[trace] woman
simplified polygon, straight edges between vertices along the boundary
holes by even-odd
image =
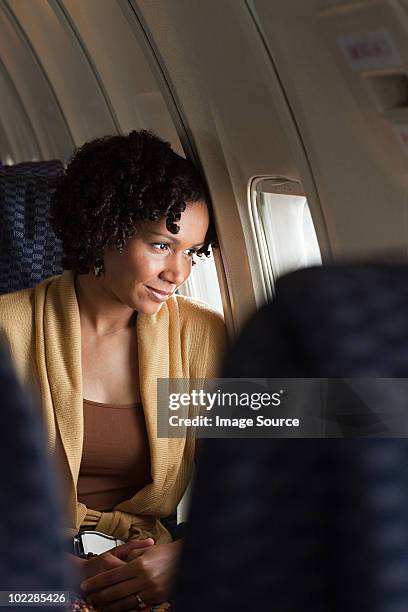
[[[159,520],[175,511],[188,483],[194,456],[193,439],[158,439],[156,433],[156,378],[203,378],[215,376],[224,341],[224,326],[220,316],[208,308],[174,294],[189,275],[196,255],[207,255],[214,236],[205,192],[195,167],[172,151],[169,145],[147,131],[100,139],[86,144],[75,154],[55,190],[52,219],[65,248],[64,275],[48,279],[34,288],[0,297],[0,323],[9,341],[12,356],[23,382],[36,385],[40,393],[51,452],[57,456],[65,484],[68,533],[73,536],[80,528],[90,528],[124,540],[129,544],[89,560],[70,557],[87,593],[100,610],[130,610],[167,599],[180,548]]]

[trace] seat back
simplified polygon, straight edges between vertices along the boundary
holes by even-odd
[[[399,612],[408,608],[408,439],[226,439],[205,441],[199,458],[189,526],[182,558],[176,598],[178,612],[232,610],[241,612],[260,609],[294,612]],[[276,299],[258,312],[246,327],[227,360],[223,374],[228,377],[407,377],[408,370],[408,265],[350,265],[303,270],[282,278],[277,283]]]
[[[48,277],[62,272],[62,244],[56,237],[49,218],[52,181],[64,172],[61,161],[53,160],[44,162],[28,162],[10,166],[0,166],[0,293],[6,293],[30,287]]]
[[[17,381],[4,347],[0,345],[0,430],[1,434],[0,455],[0,463],[2,467],[0,474],[0,538],[2,549],[0,557],[0,585],[2,591],[58,591],[67,589],[67,580],[60,520],[61,511],[58,507],[56,487],[46,455],[46,444],[41,425],[40,410],[36,410],[24,394]]]

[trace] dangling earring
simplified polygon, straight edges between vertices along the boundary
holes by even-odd
[[[94,266],[94,273],[96,278],[100,278],[104,273],[105,269],[104,268],[104,264],[103,259],[99,258],[95,261]]]
[[[123,254],[124,246],[121,240],[118,240],[116,243],[116,249],[118,250],[119,254]]]

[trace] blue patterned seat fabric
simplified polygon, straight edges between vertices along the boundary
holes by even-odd
[[[50,197],[53,179],[63,173],[63,164],[59,161],[53,160],[44,162],[27,162],[11,166],[0,166],[0,293],[6,293],[33,286],[45,278],[62,272],[62,246],[50,224],[49,217]]]
[[[408,612],[408,441],[404,439],[225,439],[206,440],[199,457],[192,507],[176,592],[177,612],[205,612],[266,610],[272,612]],[[408,370],[408,266],[378,264],[313,268],[297,272],[278,281],[276,299],[259,311],[246,327],[227,360],[224,375],[230,377],[347,377],[360,376],[407,377]]]
[[[365,377],[408,377],[408,266],[393,264],[361,264],[330,266],[305,269],[282,278],[278,281],[276,299],[259,311],[243,332],[236,351],[230,355],[228,368],[237,375],[250,376]]]
[[[50,473],[50,469],[45,454],[45,441],[40,422],[39,412],[28,401],[17,382],[4,348],[0,346],[0,384],[1,390],[0,429],[1,433],[0,456],[1,471],[0,482],[0,538],[2,554],[0,556],[0,591],[25,591],[65,590],[67,584],[62,541],[58,518],[60,514],[56,501],[56,485]],[[39,607],[35,609],[54,610],[62,610],[62,607]],[[3,608],[9,611],[14,607]]]

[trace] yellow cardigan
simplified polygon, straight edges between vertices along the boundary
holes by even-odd
[[[155,315],[138,315],[136,324],[138,343],[140,392],[150,446],[152,482],[135,494],[131,499],[118,504],[112,512],[93,511],[77,500],[77,484],[83,448],[83,408],[80,319],[72,272],[67,271],[61,276],[48,279],[33,288],[6,295],[0,296],[0,328],[6,336],[17,372],[24,385],[30,389],[35,387],[40,394],[48,440],[49,450],[56,458],[61,469],[66,506],[67,533],[74,534],[81,525],[93,526],[98,530],[122,539],[152,537],[158,542],[169,542],[170,536],[157,518],[173,513],[183,495],[191,475],[194,452],[194,441],[189,437],[185,439],[158,438],[156,433],[157,389],[156,378],[207,378],[216,376],[225,341],[224,323],[220,315],[206,306],[179,296],[171,297]]]

